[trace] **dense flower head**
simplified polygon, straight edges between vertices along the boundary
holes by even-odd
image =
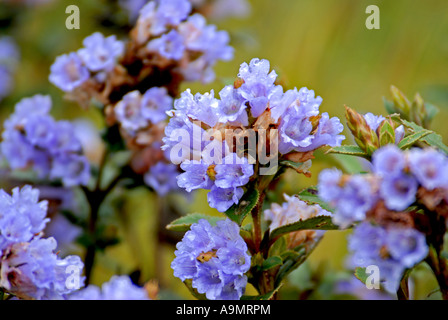
[[[118,60],[124,53],[124,43],[116,38],[114,35],[105,38],[100,32],[96,32],[85,38],[83,42],[84,46],[76,52],[72,52],[58,56],[50,69],[50,73],[49,78],[50,82],[65,92],[71,92],[80,87],[90,79],[95,77],[96,81],[103,82],[99,81],[105,77],[100,75],[103,72],[110,72],[115,66]]]
[[[284,197],[286,201],[281,204],[273,203],[270,208],[264,211],[264,218],[268,221],[270,221],[269,227],[271,231],[279,227],[303,220],[305,220],[320,216],[330,216],[331,213],[323,209],[318,205],[310,205],[296,197],[286,195],[285,193]],[[310,245],[315,244],[323,235],[325,231],[317,230],[304,230],[290,233],[288,239],[288,246],[293,248],[301,244]]]
[[[192,94],[188,88],[174,103],[174,109],[169,112],[171,118],[165,130],[164,144],[163,149],[169,153],[170,160],[174,163],[179,164],[185,172],[178,179],[179,186],[189,191],[196,189],[210,189],[208,196],[209,205],[223,212],[238,202],[244,193],[244,188],[258,173],[254,171],[254,164],[271,165],[282,156],[290,153],[311,152],[324,145],[338,146],[344,138],[341,134],[343,127],[338,118],[330,118],[327,113],[319,114],[319,107],[323,99],[315,96],[314,91],[306,88],[294,89],[283,92],[283,87],[276,84],[277,73],[270,70],[270,64],[268,60],[254,59],[249,63],[241,64],[237,79],[233,85],[225,86],[219,93],[219,99],[214,91]]]
[[[150,1],[141,8],[135,27],[131,33],[133,41],[142,48],[140,55],[159,55],[162,59],[160,64],[166,64],[166,60],[174,62],[174,72],[181,74],[184,81],[201,81],[205,83],[213,81],[215,77],[213,68],[218,60],[226,61],[233,58],[233,48],[229,46],[229,34],[225,31],[220,31],[213,25],[208,25],[205,17],[198,13],[192,14],[192,6],[189,0],[157,0]]]
[[[239,226],[235,223],[228,219],[217,222],[216,226],[212,226],[207,220],[203,219],[192,225],[190,230],[184,236],[181,242],[176,245],[175,258],[171,265],[174,271],[174,275],[183,281],[188,279],[192,280],[192,287],[196,289],[200,294],[205,294],[208,300],[236,300],[240,298],[244,292],[247,282],[247,276],[244,274],[250,269],[251,259],[247,252],[248,249],[246,244],[239,234]]]
[[[23,99],[16,104],[14,113],[4,122],[4,131],[2,135],[3,140],[0,145],[2,155],[7,161],[11,170],[32,168],[38,177],[59,180],[67,187],[87,184],[90,177],[90,166],[86,158],[82,154],[82,147],[74,132],[72,124],[67,121],[56,121],[49,114],[51,107],[51,100],[49,96],[36,95],[32,97]]]
[[[250,11],[250,5],[247,0],[215,0],[211,1],[207,0],[189,0],[192,6],[195,11],[202,12],[212,19],[219,20],[229,17],[246,17]],[[119,0],[120,5],[128,14],[130,22],[135,22],[139,15],[140,11],[149,0]]]
[[[440,152],[432,148],[422,149],[415,148],[407,151],[400,150],[395,144],[391,144],[377,150],[372,157],[372,172],[367,174],[343,175],[338,169],[327,169],[322,171],[319,176],[319,196],[336,208],[334,223],[345,227],[355,222],[364,220],[367,213],[375,208],[379,201],[383,201],[387,209],[391,211],[404,211],[417,200],[419,187],[430,191],[436,189],[440,190],[448,199],[448,158]]]
[[[121,127],[128,135],[133,136],[139,131],[147,128],[152,124],[157,124],[167,118],[166,111],[172,108],[172,99],[168,94],[165,88],[159,87],[154,87],[149,89],[142,95],[139,91],[135,90],[128,93],[115,105],[114,109],[116,118]]]
[[[55,238],[42,238],[44,228],[49,221],[47,215],[48,201],[39,201],[39,190],[24,185],[23,189],[15,188],[10,196],[4,190],[0,190],[0,287],[22,299],[62,299],[64,295],[69,293],[78,288],[67,284],[73,281],[81,286],[83,280],[81,276],[83,264],[79,256],[68,256],[62,259],[55,252],[57,245]],[[77,279],[69,278],[73,271]]]
[[[101,288],[94,285],[90,285],[67,296],[67,300],[149,300],[148,292],[143,288],[133,284],[129,276],[113,276],[109,281],[102,284]]]
[[[356,226],[349,240],[349,248],[351,252],[350,263],[353,267],[366,267],[372,265],[378,266],[380,273],[380,277],[386,290],[392,293],[397,291],[402,276],[405,269],[411,268],[423,260],[428,255],[428,247],[424,234],[412,228],[385,228],[381,226],[371,224],[370,222],[364,222]]]

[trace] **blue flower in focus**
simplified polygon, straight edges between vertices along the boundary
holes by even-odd
[[[206,295],[207,299],[212,300],[236,300],[240,298],[244,292],[247,284],[247,278],[245,274],[250,268],[251,257],[247,254],[248,249],[246,244],[239,234],[239,226],[235,223],[228,219],[217,222],[216,226],[211,226],[207,220],[203,219],[192,225],[190,230],[186,233],[181,242],[176,245],[177,250],[175,252],[176,257],[171,264],[175,276],[184,281],[188,279],[192,279],[192,287],[196,289],[199,293]]]

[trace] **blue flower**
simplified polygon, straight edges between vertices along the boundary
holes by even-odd
[[[90,75],[89,71],[83,64],[82,60],[77,54],[72,52],[72,53],[62,55],[57,57],[50,69],[51,71],[49,78],[49,81],[62,90],[66,92],[71,92],[76,88],[80,86],[89,79]]]
[[[150,167],[149,171],[144,175],[144,182],[149,186],[153,188],[158,195],[163,196],[167,194],[172,191],[179,190],[176,179],[179,174],[178,167],[171,163],[166,163],[161,161],[154,165]]]
[[[374,225],[368,222],[363,222],[355,227],[353,234],[349,237],[349,248],[351,252],[351,265],[355,267],[365,267],[373,265],[378,267],[380,273],[380,277],[386,290],[392,293],[396,292],[405,269],[413,267],[427,257],[428,251],[425,236],[417,230],[409,228],[386,228]]]
[[[150,51],[158,52],[162,56],[168,59],[179,60],[183,57],[185,50],[184,42],[184,38],[175,30],[171,30],[168,34],[164,34],[159,38],[157,38],[152,40],[148,43],[147,48]]]
[[[227,155],[223,160],[223,164],[218,164],[214,167],[215,175],[215,185],[221,188],[227,188],[238,187],[246,185],[249,181],[250,177],[254,174],[253,165],[248,163],[247,158],[240,158],[234,153]]]
[[[381,176],[398,175],[402,174],[402,173],[405,168],[406,164],[406,160],[403,151],[394,145],[390,144],[379,149],[372,154],[372,159],[373,169],[375,173]]]
[[[240,200],[244,193],[243,189],[238,187],[220,188],[218,186],[214,185],[211,189],[207,196],[208,202],[210,207],[214,208],[221,212],[225,212],[227,210],[233,205],[238,204]]]
[[[409,166],[412,173],[421,185],[428,190],[432,190],[436,188],[448,188],[448,160],[446,156],[439,152],[433,149],[418,149],[414,148],[409,153]]]
[[[160,87],[152,87],[145,92],[142,97],[141,102],[141,115],[152,123],[156,124],[168,118],[166,112],[172,108],[173,104],[173,99],[168,94],[166,88]]]
[[[276,90],[282,90],[281,86],[275,86],[274,82],[276,81],[277,75],[275,71],[270,71],[270,64],[268,60],[252,59],[249,64],[245,63],[241,64],[238,75],[244,82],[238,90],[241,95],[249,104],[251,108],[252,117],[259,117],[267,108],[270,96],[276,92]]]
[[[200,121],[212,127],[217,123],[218,119],[217,113],[218,113],[219,102],[218,99],[214,98],[214,92],[212,89],[210,93],[202,94],[198,93],[193,96],[189,88],[186,91],[182,93],[180,98],[175,101],[174,106],[176,111],[176,115],[183,114],[194,120]]]
[[[210,189],[213,183],[209,177],[208,172],[209,165],[202,161],[192,160],[193,161],[185,160],[181,165],[181,167],[185,172],[177,176],[177,182],[179,187],[186,189],[187,193],[197,189]]]
[[[415,201],[418,185],[417,181],[412,176],[405,174],[400,174],[398,175],[392,175],[383,177],[380,187],[380,193],[381,197],[385,202],[387,208],[393,210],[399,211],[404,210],[407,208]]]
[[[222,123],[227,123],[228,122],[236,126],[240,125],[244,126],[248,126],[248,116],[244,99],[231,85],[227,85],[219,93],[220,98],[219,109],[217,112],[219,116],[218,121]]]
[[[369,179],[362,175],[353,175],[342,180],[342,174],[338,171],[331,169],[327,169],[320,172],[318,185],[319,195],[322,199],[328,202],[337,209],[333,217],[334,223],[344,228],[355,222],[364,220],[368,211],[372,209],[378,200],[377,187],[377,183],[376,179]]]
[[[251,258],[247,253],[248,249],[246,244],[239,234],[239,228],[237,224],[228,219],[217,222],[216,226],[212,226],[207,220],[203,219],[192,225],[190,231],[187,232],[181,242],[177,244],[175,253],[176,257],[171,264],[175,276],[184,281],[187,279],[192,279],[192,286],[200,293],[206,295],[207,299],[214,300],[235,300],[240,298],[244,292],[247,282],[247,278],[245,274],[249,269]]]
[[[100,32],[96,32],[85,38],[83,41],[84,48],[79,49],[77,53],[87,68],[93,72],[106,71],[111,71],[115,66],[117,58],[121,56],[124,52],[124,43],[116,39],[114,35],[105,38]]]
[[[101,289],[94,285],[90,285],[85,288],[66,296],[68,300],[150,300],[147,291],[143,288],[133,284],[129,276],[114,276],[107,282],[102,284]]]

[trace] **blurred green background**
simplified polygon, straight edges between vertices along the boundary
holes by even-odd
[[[307,86],[324,99],[320,110],[343,119],[345,104],[361,112],[385,113],[382,101],[383,97],[390,98],[389,89],[393,84],[411,98],[418,91],[426,101],[440,107],[440,113],[434,120],[432,128],[443,135],[446,143],[448,135],[448,66],[448,2],[444,0],[411,1],[407,0],[381,1],[369,0],[251,0],[251,15],[243,19],[230,19],[216,23],[220,29],[229,31],[235,51],[234,61],[222,63],[216,66],[217,81],[207,85],[196,83],[183,85],[194,92],[219,91],[223,83],[235,78],[240,64],[255,57],[268,59],[287,88]],[[38,93],[50,94],[55,102],[52,113],[57,119],[86,117],[101,125],[101,118],[95,110],[81,110],[77,105],[64,101],[62,92],[48,82],[49,68],[57,55],[79,49],[84,37],[98,30],[107,35],[115,33],[124,39],[125,31],[99,23],[101,19],[115,12],[103,1],[80,0],[56,1],[44,5],[31,8],[21,8],[11,25],[3,30],[17,40],[22,54],[20,66],[15,79],[15,89],[11,96],[0,102],[0,120],[5,119],[19,99]],[[124,213],[118,222],[122,242],[100,254],[93,280],[96,284],[106,281],[115,273],[128,273],[137,268],[142,270],[141,280],[158,279],[162,286],[177,295],[167,293],[166,297],[190,297],[178,279],[173,278],[169,264],[173,256],[173,247],[159,245],[154,232],[157,208],[161,201],[146,190],[138,189],[133,191],[122,204]],[[332,232],[326,234],[323,241],[312,255],[310,261],[311,269],[324,266],[330,273],[343,270],[346,257],[346,232]],[[291,194],[307,186],[314,185],[319,171],[325,167],[337,165],[337,160],[332,156],[325,156],[318,151],[312,169],[312,179],[289,172],[285,177],[284,192]],[[431,277],[423,271],[415,273],[416,298],[423,298],[436,287]],[[66,30],[65,25],[65,7],[71,4],[79,5],[81,15],[81,30]],[[380,7],[380,30],[368,30],[365,26],[367,6],[373,4]],[[199,193],[187,208],[192,212],[217,213],[206,205],[206,193]],[[350,143],[350,136],[346,130],[346,143]]]

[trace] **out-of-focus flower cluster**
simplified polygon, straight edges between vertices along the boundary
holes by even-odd
[[[250,11],[250,3],[246,0],[189,0],[192,5],[194,11],[199,13],[213,20],[220,20],[229,17],[244,17],[248,15]],[[119,0],[119,4],[127,13],[131,22],[135,22],[138,17],[139,12],[148,1],[149,0]]]
[[[61,181],[64,186],[69,187],[88,184],[90,176],[90,166],[88,160],[82,153],[82,147],[74,132],[72,124],[68,121],[57,121],[49,114],[52,104],[50,96],[35,95],[29,98],[25,98],[16,104],[14,113],[5,121],[0,147],[2,155],[12,170],[32,169],[40,179]]]
[[[212,226],[207,220],[203,219],[192,225],[190,230],[184,236],[183,240],[177,244],[175,253],[176,257],[173,261],[171,265],[174,271],[174,275],[183,281],[191,280],[191,285],[198,293],[206,295],[207,299],[214,300],[238,300],[244,292],[247,284],[247,276],[244,274],[249,270],[251,263],[251,257],[247,254],[248,249],[245,242],[239,233],[239,226],[234,222],[229,219],[218,221],[216,226]]]
[[[0,38],[0,101],[4,98],[9,95],[13,88],[14,77],[20,57],[19,49],[16,44],[11,37],[4,36]]]
[[[350,241],[350,248],[353,253],[352,259],[353,265],[364,266],[374,264],[379,266],[386,280],[385,288],[395,292],[404,270],[413,266],[424,259],[428,253],[428,247],[426,243],[425,228],[418,211],[419,206],[447,218],[446,207],[448,203],[448,158],[442,153],[432,148],[424,149],[415,148],[404,151],[392,144],[376,150],[372,157],[372,172],[367,174],[343,175],[339,170],[329,169],[322,171],[319,177],[319,196],[336,208],[333,221],[342,227],[346,227],[356,222],[363,222],[356,226]]]
[[[143,288],[133,284],[128,276],[114,276],[107,282],[102,284],[101,288],[94,285],[90,285],[80,290],[68,295],[67,299],[70,300],[149,300],[148,292]]]
[[[12,196],[0,189],[0,287],[12,294],[23,299],[62,299],[66,295],[83,285],[83,278],[81,277],[83,266],[81,259],[77,256],[68,256],[62,259],[55,252],[57,244],[54,238],[43,238],[43,230],[49,220],[46,216],[48,203],[44,201],[39,202],[39,190],[26,186],[21,189],[17,188],[13,189]],[[71,280],[71,276],[77,277]]]
[[[218,60],[230,60],[233,56],[233,48],[229,46],[229,37],[226,31],[218,31],[214,25],[208,25],[202,15],[192,12],[192,4],[187,0],[159,0],[147,2],[141,9],[136,24],[125,41],[118,40],[114,35],[106,37],[98,32],[84,39],[84,47],[75,52],[59,56],[51,67],[50,81],[66,93],[66,98],[77,101],[82,106],[99,103],[103,108],[105,118],[110,133],[117,127],[127,149],[133,152],[130,164],[135,173],[144,175],[144,182],[163,195],[179,188],[172,182],[178,171],[177,166],[171,164],[160,149],[160,145],[167,119],[166,111],[172,109],[173,97],[177,97],[180,84],[184,81],[196,81],[211,82],[215,77],[213,68]]]
[[[207,196],[210,206],[222,212],[239,202],[244,193],[243,187],[256,177],[260,167],[260,175],[274,175],[277,168],[277,160],[290,158],[306,161],[311,159],[313,151],[325,145],[338,146],[345,137],[339,134],[344,129],[338,118],[330,118],[327,113],[318,114],[322,98],[314,96],[314,91],[305,88],[289,90],[284,93],[282,85],[276,85],[277,74],[270,70],[270,64],[268,60],[253,59],[250,64],[244,63],[240,67],[238,78],[233,85],[226,86],[219,93],[220,99],[216,98],[213,91],[203,94],[198,93],[194,95],[188,90],[182,93],[180,98],[175,101],[170,121],[165,130],[164,144],[162,148],[168,152],[171,160],[175,163],[181,163],[181,167],[185,172],[178,177],[178,185],[189,192],[196,189],[212,189]]]
[[[389,212],[396,214],[407,209],[417,201],[434,210],[441,204],[448,202],[448,158],[440,152],[433,149],[421,149],[415,148],[404,152],[394,145],[390,145],[377,150],[372,156],[372,173],[346,176],[336,169],[326,169],[319,174],[319,196],[336,208],[334,222],[342,227],[346,227],[355,222],[361,221],[372,216],[384,219]]]

